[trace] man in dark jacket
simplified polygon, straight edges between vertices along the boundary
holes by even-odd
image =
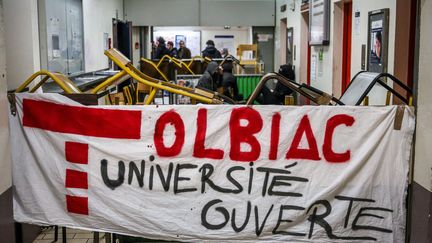
[[[214,44],[213,40],[208,40],[206,43],[207,46],[206,47],[202,52],[202,56],[204,57],[208,57],[213,59],[214,58],[220,58],[222,57],[220,52],[215,48],[215,44]]]
[[[264,85],[261,91],[261,92],[256,99],[257,102],[264,105],[283,105],[285,101],[285,97],[286,95],[290,95],[293,91],[289,88],[280,82],[278,81],[274,90],[270,90],[266,85]],[[293,68],[291,64],[285,64],[280,66],[279,73],[280,74],[286,78],[290,80],[295,81],[295,73]]]
[[[231,61],[227,61],[222,65],[223,71],[222,85],[223,87],[223,94],[235,100],[236,101],[241,101],[244,97],[240,94],[238,89],[236,77],[233,75],[232,71],[233,65]]]
[[[216,62],[213,61],[208,64],[206,69],[202,76],[200,78],[197,85],[198,88],[204,88],[211,91],[216,91],[219,86],[220,88],[220,82],[221,76],[219,66]]]
[[[172,41],[168,41],[167,44],[167,49],[169,50],[169,54],[172,58],[173,57],[177,58],[178,56],[178,52],[176,48],[175,48],[173,43]]]
[[[179,43],[180,48],[178,50],[178,58],[183,59],[187,59],[191,58],[191,53],[190,49],[185,46],[185,43],[182,39]]]
[[[169,55],[169,51],[166,46],[165,43],[165,41],[163,37],[159,37],[157,40],[158,44],[157,45],[156,52],[153,58],[154,59],[160,59],[165,55]]]
[[[283,64],[285,65],[281,65],[279,70],[278,72],[287,79],[292,80],[290,81],[295,81],[295,74],[294,67],[290,64]],[[293,91],[289,88],[281,83],[282,82],[277,82],[275,90],[276,91],[280,94],[279,95],[283,97],[283,101],[284,100],[286,95],[290,95]]]

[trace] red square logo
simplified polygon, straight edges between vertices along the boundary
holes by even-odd
[[[65,145],[65,154],[66,160],[72,163],[84,164],[88,164],[88,144],[73,142],[66,142]]]
[[[67,209],[68,212],[73,213],[85,215],[88,215],[88,198],[86,197],[82,197],[66,195],[66,199]]]
[[[66,172],[65,187],[68,188],[75,188],[88,189],[88,181],[87,174],[88,173],[75,170],[67,169]]]

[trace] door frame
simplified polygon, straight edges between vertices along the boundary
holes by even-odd
[[[341,94],[345,91],[348,85],[351,80],[351,53],[352,47],[351,49],[352,39],[352,1],[347,1],[343,3],[343,36],[342,43],[343,41],[342,68],[342,72],[341,87],[342,87]]]

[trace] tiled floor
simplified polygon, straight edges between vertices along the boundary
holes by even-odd
[[[67,228],[66,233],[66,235],[67,243],[94,243],[93,238],[93,233],[88,231]],[[36,239],[33,243],[49,243],[53,242],[54,238],[54,227],[49,228],[45,229],[42,232]],[[105,243],[105,237],[104,233],[99,233],[99,243]],[[62,242],[62,231],[60,226],[59,229],[59,234],[57,242],[60,243]]]

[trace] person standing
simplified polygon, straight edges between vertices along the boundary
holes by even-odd
[[[169,56],[169,51],[166,46],[165,43],[165,41],[163,37],[159,37],[157,40],[157,46],[155,54],[153,58],[154,59],[161,59],[163,56],[168,54]]]
[[[201,77],[200,78],[196,87],[201,88],[203,88],[211,91],[215,91],[221,86],[221,82],[222,74],[221,70],[216,62],[212,61],[208,65],[205,71]]]
[[[180,48],[178,50],[178,58],[181,59],[187,59],[191,58],[191,53],[190,49],[185,46],[185,43],[182,39],[179,43]]]
[[[223,58],[226,58],[229,54],[228,48],[223,48],[221,54]]]
[[[263,86],[260,93],[256,99],[257,102],[264,105],[283,105],[285,100],[285,96],[293,93],[293,91],[288,87],[279,81],[278,81],[274,90],[269,89],[266,85]],[[280,66],[279,73],[280,74],[286,78],[290,80],[295,81],[295,72],[293,66],[290,64],[285,64]]]
[[[232,74],[233,65],[232,61],[227,61],[222,65],[223,71],[222,85],[223,87],[223,94],[235,100],[236,101],[240,101],[244,98],[243,97],[239,92],[237,81],[236,77]]]
[[[206,47],[202,52],[202,56],[204,57],[208,57],[213,59],[214,58],[222,58],[221,53],[215,48],[215,44],[213,40],[208,40],[206,43],[207,46]]]
[[[178,53],[176,48],[175,48],[173,43],[172,41],[168,41],[167,43],[167,47],[169,51],[169,55],[172,57],[178,58],[176,57],[178,57]]]

